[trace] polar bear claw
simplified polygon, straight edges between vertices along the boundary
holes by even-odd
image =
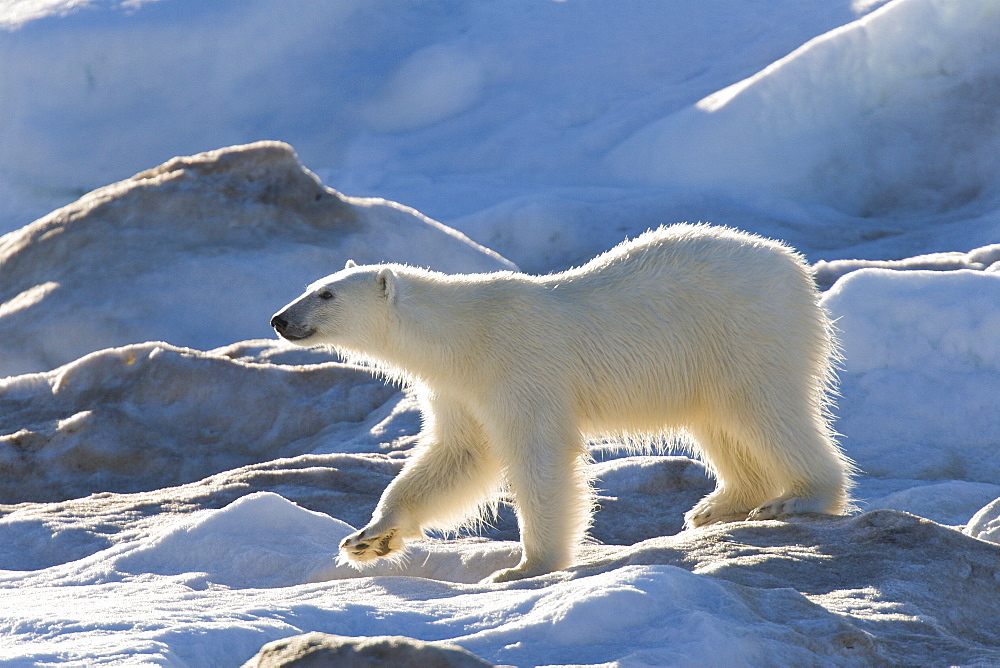
[[[393,528],[380,533],[372,533],[367,530],[362,530],[345,538],[340,545],[340,549],[349,562],[366,563],[382,557],[386,557],[403,549],[404,545],[397,529]]]

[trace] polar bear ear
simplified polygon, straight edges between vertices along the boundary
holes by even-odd
[[[349,269],[358,266],[354,260],[352,259],[347,259],[344,269]]]
[[[395,303],[397,299],[397,275],[389,268],[387,267],[380,270],[376,279],[377,285],[380,290],[383,297],[391,303]]]

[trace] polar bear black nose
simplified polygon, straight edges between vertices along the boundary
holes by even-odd
[[[279,332],[281,332],[285,330],[288,324],[286,320],[279,315],[274,315],[271,320],[270,323],[273,328]]]

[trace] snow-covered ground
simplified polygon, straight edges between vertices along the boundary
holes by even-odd
[[[493,663],[521,665],[995,665],[1000,663],[1000,544],[1000,19],[996,0],[576,2],[383,2],[242,0],[22,0],[0,3],[0,234],[0,387],[0,665],[240,665],[269,641],[309,631],[450,641]],[[313,279],[356,261],[400,260],[448,271],[561,270],[657,224],[701,219],[786,239],[813,260],[844,347],[837,426],[847,453],[859,464],[856,517],[728,524],[681,532],[681,515],[712,486],[699,463],[670,454],[628,457],[605,444],[594,444],[601,508],[580,564],[565,572],[506,585],[479,585],[478,579],[518,559],[517,527],[508,509],[480,534],[419,542],[407,561],[360,574],[333,561],[339,540],[366,521],[381,491],[401,466],[421,422],[412,397],[318,350],[288,349],[269,337],[267,318]]]
[[[204,349],[273,334],[268,321],[278,306],[298,296],[303,286],[343,265],[347,257],[362,263],[393,259],[446,271],[490,271],[514,266],[496,254],[411,209],[379,199],[346,197],[325,187],[299,163],[290,146],[276,142],[263,142],[177,159],[92,193],[0,239],[0,301],[0,331],[9,344],[0,363],[0,374],[46,370],[89,352],[114,345],[165,338],[173,343]]]

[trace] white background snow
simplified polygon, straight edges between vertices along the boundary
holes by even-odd
[[[1000,664],[1000,579],[1000,5],[994,0],[708,0],[592,2],[388,2],[240,0],[10,0],[0,3],[0,278],[0,661],[4,665],[239,665],[270,640],[309,631],[453,641],[492,663],[520,665]],[[726,224],[786,240],[813,261],[844,349],[836,425],[845,449],[862,470],[856,491],[862,516],[743,524],[680,533],[682,515],[711,485],[699,464],[673,454],[634,457],[594,444],[602,507],[580,566],[568,572],[508,585],[478,585],[478,579],[517,560],[516,527],[508,510],[481,535],[416,544],[407,563],[360,574],[333,561],[339,539],[364,522],[385,485],[399,469],[420,425],[413,399],[320,351],[290,350],[268,339],[267,318],[311,281],[353,259],[406,261],[450,271],[555,270],[580,262],[651,226],[680,221]]]

